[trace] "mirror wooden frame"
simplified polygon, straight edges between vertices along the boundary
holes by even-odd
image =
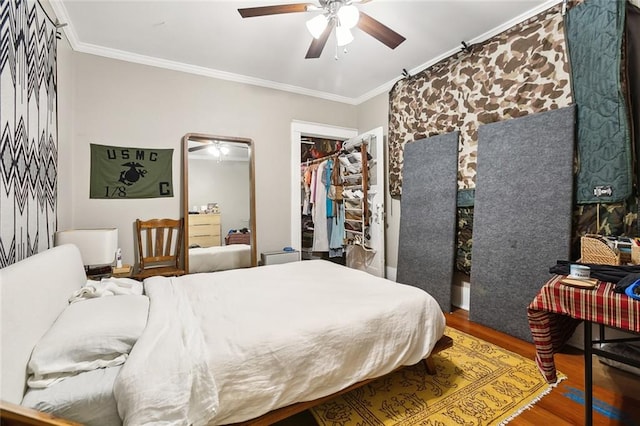
[[[189,222],[189,152],[188,147],[189,141],[208,143],[214,141],[247,144],[249,151],[250,219],[251,265],[257,267],[256,226],[255,203],[255,161],[253,140],[248,138],[233,137],[196,133],[188,133],[182,137],[183,150],[182,187],[182,201],[184,222],[183,235],[183,250],[184,268],[189,274],[189,240],[188,236]]]

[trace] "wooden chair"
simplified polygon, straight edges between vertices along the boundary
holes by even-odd
[[[137,279],[143,279],[152,276],[177,276],[184,275],[185,271],[179,267],[182,246],[183,230],[183,219],[156,219],[144,220],[137,219],[136,224],[139,260],[139,270],[133,277]]]

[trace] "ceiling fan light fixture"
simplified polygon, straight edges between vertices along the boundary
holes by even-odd
[[[223,145],[220,147],[220,151],[222,155],[228,155],[230,151],[229,147],[225,145]]]
[[[218,157],[220,156],[220,152],[219,148],[215,145],[213,145],[208,148],[208,152],[214,156],[214,157]]]
[[[345,46],[355,39],[349,30],[356,27],[393,50],[406,40],[406,38],[364,12],[360,12],[354,4],[363,4],[372,0],[317,0],[317,4],[305,3],[287,3],[268,6],[260,6],[237,9],[243,18],[303,12],[311,12],[318,15],[306,22],[307,27],[313,37],[304,59],[314,59],[320,57],[324,48],[334,29],[336,29],[337,46]]]
[[[344,5],[340,7],[337,13],[340,23],[340,25],[350,29],[354,28],[357,24],[360,16],[359,11],[357,7],[353,5]]]
[[[325,15],[321,14],[307,21],[306,24],[307,27],[312,36],[316,39],[320,38],[320,37],[326,28],[328,23],[328,19]]]
[[[354,38],[349,28],[343,26],[339,26],[337,27],[336,28],[336,33],[337,45],[341,47],[346,45],[350,43],[354,40]]]

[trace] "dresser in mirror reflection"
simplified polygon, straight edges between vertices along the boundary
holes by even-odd
[[[204,247],[202,248],[217,246],[221,246],[221,215],[218,213],[208,213],[200,214],[190,213],[188,221],[188,240],[189,247]]]

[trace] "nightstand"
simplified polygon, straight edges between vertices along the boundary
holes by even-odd
[[[117,278],[131,278],[133,273],[133,269],[132,265],[124,264],[121,268],[113,267],[111,276]]]
[[[102,273],[87,274],[87,279],[98,281],[104,278],[112,278],[110,277],[119,278],[131,278],[133,274],[133,266],[124,264],[122,268],[111,267],[111,271],[100,272]]]
[[[268,265],[286,263],[293,262],[301,260],[300,251],[275,251],[271,252],[261,253],[261,265]]]

